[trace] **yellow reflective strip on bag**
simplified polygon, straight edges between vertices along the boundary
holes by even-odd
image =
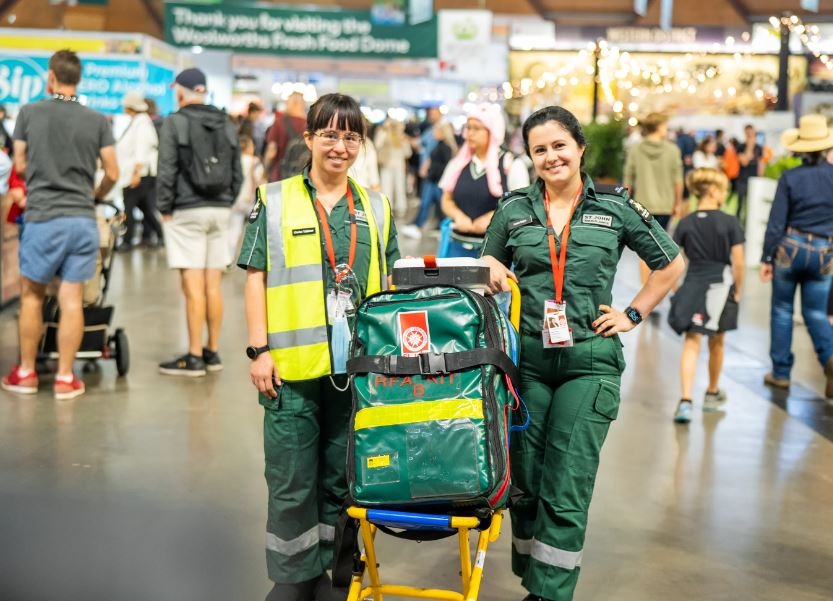
[[[419,402],[397,405],[392,405],[364,408],[356,414],[354,425],[356,431],[367,428],[456,419],[483,419],[483,404],[482,399],[452,399],[448,400]]]

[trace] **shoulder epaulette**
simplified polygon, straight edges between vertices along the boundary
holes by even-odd
[[[524,187],[519,189],[513,190],[505,192],[498,202],[502,203],[513,197],[522,196],[526,195]]]
[[[629,194],[626,187],[620,184],[613,185],[609,184],[594,184],[594,189],[597,194],[607,194],[619,196],[623,198],[628,198]]]
[[[650,212],[643,206],[638,202],[632,198],[628,198],[627,201],[628,205],[637,213],[646,224],[649,224],[653,218]]]

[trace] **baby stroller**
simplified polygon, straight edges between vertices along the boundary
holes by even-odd
[[[109,286],[115,245],[121,233],[124,221],[124,213],[113,203],[103,202],[98,204],[97,219],[100,242],[95,276],[85,283],[83,296],[84,332],[81,345],[75,358],[88,361],[84,366],[85,371],[97,369],[97,359],[115,359],[117,372],[120,377],[128,373],[130,361],[129,348],[127,337],[123,329],[118,328],[108,336],[108,330],[111,325],[113,310],[112,306],[104,305]],[[53,281],[47,289],[43,310],[44,333],[39,350],[37,359],[39,363],[58,358],[57,335],[59,320],[59,309],[57,297],[57,282]]]
[[[520,293],[514,285],[508,319],[495,300],[481,295],[489,281],[489,268],[475,259],[438,260],[429,257],[397,261],[393,274],[397,289],[368,297],[358,309],[350,360],[347,366],[353,392],[353,411],[348,439],[348,483],[351,497],[337,529],[333,585],[348,589],[347,601],[382,600],[387,596],[473,601],[478,598],[488,544],[498,539],[509,492],[509,431],[527,427],[510,426],[512,412],[522,405],[514,386],[518,382],[516,329],[520,312]],[[383,584],[374,542],[379,531],[408,540],[429,541],[457,535],[460,558],[461,591]],[[473,556],[469,538],[470,531],[480,531]],[[359,537],[363,550],[352,541]]]

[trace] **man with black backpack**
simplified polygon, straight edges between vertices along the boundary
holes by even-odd
[[[174,86],[179,109],[164,121],[160,131],[157,177],[158,208],[162,215],[169,268],[179,270],[186,303],[189,348],[187,354],[159,364],[160,372],[167,375],[204,376],[207,371],[219,371],[223,367],[218,354],[219,336],[222,321],[223,303],[220,284],[223,271],[231,261],[228,250],[227,233],[230,209],[241,187],[242,175],[240,152],[236,130],[225,112],[205,103],[207,89],[205,73],[195,68],[188,68],[177,75]],[[203,345],[203,329],[207,325],[208,332],[207,344]]]

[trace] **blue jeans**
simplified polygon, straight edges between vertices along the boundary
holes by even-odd
[[[818,360],[824,366],[833,354],[833,328],[827,320],[827,305],[833,271],[833,243],[825,239],[799,233],[787,233],[775,252],[771,312],[771,344],[770,355],[773,366],[773,375],[777,378],[788,379],[795,359],[791,349],[792,342],[794,298],[797,286],[802,287],[801,312],[811,337]]]
[[[441,206],[442,190],[436,183],[426,179],[423,182],[421,193],[421,204],[419,212],[414,224],[420,228],[426,223],[430,216],[431,209],[435,207],[436,214],[441,216]]]
[[[482,240],[474,240],[471,242],[465,242],[453,239],[452,234],[452,230],[453,220],[446,218],[440,223],[440,240],[437,252],[437,258],[449,258],[460,257],[479,258],[482,250]]]

